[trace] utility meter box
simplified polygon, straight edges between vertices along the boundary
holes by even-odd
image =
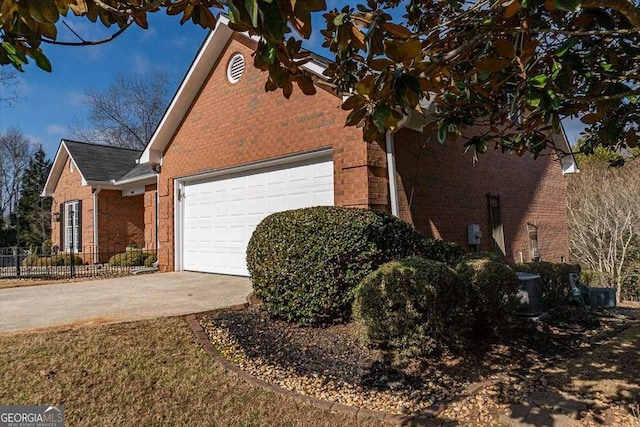
[[[468,244],[471,245],[479,245],[482,237],[482,233],[480,229],[480,225],[478,224],[469,224],[468,227]]]

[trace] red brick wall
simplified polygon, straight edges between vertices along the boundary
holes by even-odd
[[[144,247],[145,243],[144,202],[144,195],[122,197],[122,190],[102,190],[98,195],[98,239],[100,252],[105,254],[104,257],[125,251],[126,246],[134,244],[139,247]],[[102,258],[101,262],[109,261]]]
[[[145,186],[144,203],[144,244],[146,249],[155,251],[157,238],[156,234],[157,228],[157,217],[156,213],[157,197],[157,185],[155,184]]]
[[[93,208],[92,191],[91,187],[86,186],[82,186],[82,178],[76,167],[72,173],[70,169],[70,158],[68,158],[55,188],[52,206],[52,213],[59,213],[62,221],[64,220],[59,205],[69,201],[82,200],[82,216],[81,220],[82,232],[81,240],[80,244],[84,247],[88,247],[90,251],[93,246]],[[52,245],[58,246],[63,250],[64,244],[60,240],[60,227],[64,227],[64,223],[52,221]],[[91,256],[87,255],[86,263],[90,261]]]
[[[389,211],[388,181],[384,145],[362,142],[360,129],[343,126],[347,114],[340,109],[340,98],[320,88],[315,96],[307,97],[296,90],[289,101],[280,92],[264,93],[266,75],[251,66],[252,46],[244,37],[235,35],[165,151],[158,183],[159,205],[159,264],[162,269],[172,270],[174,265],[174,178],[328,146],[333,147],[335,205],[362,207]],[[410,131],[402,131],[396,136],[402,217],[413,222],[424,235],[456,241],[466,247],[466,224],[479,223],[485,235],[481,249],[488,249],[489,238],[486,192],[500,194],[508,257],[518,259],[521,250],[526,261],[529,256],[529,245],[526,233],[526,221],[539,225],[539,247],[543,259],[554,261],[568,255],[566,229],[565,188],[560,165],[544,157],[536,161],[493,153],[482,156],[479,164],[472,168],[470,156],[463,157],[461,144],[442,146],[432,141],[420,153],[420,148],[426,141],[426,136]],[[237,52],[244,54],[247,65],[244,75],[237,84],[228,83],[226,69],[231,55]],[[407,205],[412,193],[413,197],[411,211]]]
[[[289,101],[280,92],[264,93],[266,75],[252,66],[252,48],[243,43],[250,43],[244,37],[236,35],[210,76],[164,154],[158,187],[159,201],[159,263],[162,269],[174,269],[174,233],[174,178],[323,147],[333,147],[335,205],[368,207],[369,199],[366,155],[367,147],[361,140],[361,129],[343,127],[346,114],[340,107],[341,103],[338,97],[322,89],[314,96],[304,96],[297,88]],[[226,69],[231,55],[237,52],[244,54],[247,67],[240,81],[235,84],[228,83]]]
[[[395,137],[396,158],[400,192],[401,216],[410,221],[425,235],[456,242],[467,248],[467,224],[479,224],[483,234],[480,250],[491,250],[491,237],[486,193],[499,194],[507,257],[511,260],[520,261],[520,252],[525,261],[530,260],[530,248],[527,230],[527,221],[538,226],[538,241],[540,254],[543,260],[560,262],[562,256],[568,261],[566,190],[560,164],[554,157],[544,156],[534,160],[529,154],[522,157],[491,150],[479,157],[479,161],[473,166],[471,154],[463,155],[463,146],[461,142],[439,144],[434,135],[420,133],[409,130],[401,130]],[[386,197],[388,181],[386,176],[375,179],[375,186],[380,189],[381,201]],[[379,148],[374,158],[379,159],[385,153]]]

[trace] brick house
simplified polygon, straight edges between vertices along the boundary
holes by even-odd
[[[110,255],[125,251],[126,246],[133,245],[154,250],[156,240],[155,201],[156,175],[150,164],[142,165],[137,164],[141,151],[66,140],[62,140],[58,149],[42,195],[53,197],[52,212],[52,244],[63,251],[75,250],[87,262],[107,262]]]
[[[568,258],[567,221],[564,174],[577,171],[573,157],[543,156],[536,160],[492,151],[482,156],[479,163],[473,165],[470,156],[464,156],[462,144],[439,144],[433,134],[423,130],[428,118],[416,112],[405,119],[403,129],[387,135],[385,143],[363,143],[360,129],[344,126],[346,112],[341,109],[341,98],[319,86],[316,96],[305,96],[296,90],[289,101],[278,92],[264,93],[265,75],[250,65],[256,40],[231,30],[223,16],[205,41],[139,162],[157,171],[158,255],[161,270],[187,270],[246,275],[245,250],[252,231],[263,217],[275,211],[317,205],[349,206],[387,211],[413,223],[425,236],[454,241],[469,249],[502,251],[512,262],[537,258],[557,262]],[[327,62],[316,57],[305,67],[320,76]],[[568,149],[566,138],[558,138],[557,145]],[[478,241],[476,230],[483,234]]]

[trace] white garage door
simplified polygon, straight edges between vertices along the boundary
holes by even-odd
[[[246,249],[252,233],[261,220],[270,214],[280,211],[313,206],[334,204],[333,183],[333,164],[331,158],[323,157],[284,165],[221,176],[204,181],[188,182],[184,184],[184,196],[181,201],[183,209],[182,268],[186,270],[247,276],[246,259]]]

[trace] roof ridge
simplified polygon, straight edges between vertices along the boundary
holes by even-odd
[[[87,145],[91,146],[108,148],[113,149],[125,150],[130,151],[134,151],[140,153],[144,151],[132,148],[120,147],[109,145],[103,144],[84,141],[79,141],[70,139],[62,138],[65,143],[69,142],[77,144]]]

